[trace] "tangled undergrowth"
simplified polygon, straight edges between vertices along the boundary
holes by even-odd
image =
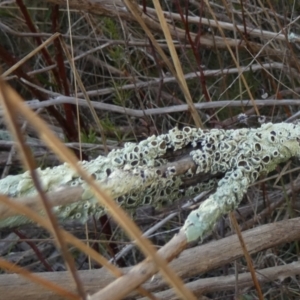
[[[164,1],[102,0],[98,1],[50,0],[45,2],[16,0],[0,2],[0,64],[3,79],[14,88],[55,134],[80,160],[91,160],[100,155],[105,156],[132,143],[138,143],[153,135],[166,134],[171,128],[199,128],[212,130],[245,129],[257,128],[262,123],[277,123],[297,120],[300,102],[299,71],[299,4],[295,1]],[[90,218],[86,226],[74,221],[60,224],[65,230],[59,239],[58,224],[54,223],[54,231],[48,227],[48,231],[32,224],[12,229],[1,229],[0,291],[8,299],[36,299],[42,295],[51,299],[77,298],[88,292],[95,299],[126,297],[126,290],[135,298],[151,294],[162,299],[176,299],[187,295],[184,286],[198,298],[221,299],[299,299],[299,233],[298,160],[293,159],[279,165],[268,175],[262,174],[248,190],[237,210],[223,217],[214,229],[198,246],[194,244],[170,264],[174,272],[161,271],[170,284],[176,284],[173,291],[159,275],[137,290],[133,283],[144,276],[133,271],[113,285],[114,279],[103,266],[109,259],[119,267],[109,271],[120,276],[147,256],[146,264],[152,262],[151,252],[140,251],[118,225],[118,220],[106,216]],[[21,165],[17,153],[22,147],[22,139],[13,140],[15,131],[8,133],[14,123],[22,129],[23,137],[38,165],[43,169],[61,164],[53,153],[63,156],[64,148],[48,150],[49,143],[41,138],[41,124],[32,126],[32,120],[18,114],[2,102],[1,111],[1,150],[0,155],[2,176],[19,174],[33,164]],[[212,178],[205,174],[196,178],[186,178],[172,202],[162,208],[143,207],[136,212],[135,221],[143,231],[150,230],[149,239],[165,255],[163,246],[179,231],[191,209],[210,196],[199,191],[195,197],[181,191],[202,182],[210,182]],[[56,288],[48,284],[48,289],[28,282],[29,274],[25,280],[5,272],[22,272],[12,267],[17,265],[23,267],[38,277],[54,281]],[[66,232],[70,232],[87,245],[93,253],[71,239]],[[147,265],[148,278],[162,266]],[[176,158],[169,153],[166,159],[171,163],[186,154],[178,152]],[[9,110],[14,117],[8,127],[4,120]],[[28,153],[24,143],[22,160]],[[213,179],[220,179],[219,169]],[[63,238],[70,246],[63,245]],[[66,276],[69,269],[72,275]]]

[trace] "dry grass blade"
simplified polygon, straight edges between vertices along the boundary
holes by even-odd
[[[1,200],[6,206],[20,214],[23,214],[31,219],[35,222],[41,225],[47,229],[55,235],[60,235],[63,239],[63,240],[72,244],[82,251],[88,255],[101,265],[104,266],[113,273],[116,277],[122,276],[122,273],[115,267],[111,264],[102,256],[95,251],[67,232],[62,230],[57,227],[53,226],[48,220],[46,220],[27,207],[18,203],[17,201],[11,201],[6,197],[3,194],[0,198]],[[152,298],[150,294],[142,288],[137,288],[141,295],[148,296]],[[49,196],[55,196],[55,193],[51,195],[51,192]],[[77,194],[76,197],[81,196]],[[76,277],[76,282],[78,279]]]
[[[104,129],[100,122],[96,112],[94,108],[91,103],[91,101],[88,95],[80,77],[75,67],[74,63],[71,63],[74,61],[70,54],[66,45],[62,38],[60,41],[62,45],[70,65],[75,78],[86,100],[88,107],[89,107],[92,114],[93,118],[99,129],[101,135],[102,141],[105,151],[106,155],[108,152],[108,150],[106,142],[106,138],[104,134]],[[77,104],[76,102],[77,110],[78,115],[79,115],[78,108],[78,102]],[[77,98],[76,96],[76,101],[77,102]],[[79,116],[78,118],[79,121]]]
[[[252,260],[249,253],[247,249],[243,238],[237,221],[235,216],[233,212],[232,211],[229,215],[233,226],[236,232],[242,247],[247,263],[248,267],[250,271],[251,275],[253,281],[258,294],[259,299],[262,300],[264,299],[258,280],[256,275]]]
[[[10,68],[7,70],[1,75],[3,79],[4,79],[18,68],[37,53],[42,49],[52,43],[54,39],[58,38],[60,35],[60,33],[56,33],[54,34],[39,46],[32,51]]]
[[[63,229],[59,229],[61,234],[66,242],[76,247],[80,250],[85,253],[98,263],[106,268],[115,276],[118,277],[122,276],[123,274],[119,269],[110,263],[101,255],[81,241]],[[29,208],[15,201],[9,201],[11,200],[2,194],[0,197],[0,202],[1,202],[12,210],[19,214],[23,214],[29,218],[34,222],[35,222],[49,231],[53,233],[53,227],[49,221],[34,212]],[[150,296],[149,293],[140,287],[136,289],[140,294],[146,296]]]
[[[77,159],[71,151],[67,149],[51,131],[44,122],[37,117],[29,108],[25,106],[19,95],[7,85],[5,88],[10,102],[14,107],[16,112],[20,113],[35,128],[36,128],[40,136],[43,140],[60,158],[62,160],[70,164],[74,169],[88,184],[101,204],[106,206],[109,209],[110,213],[124,229],[133,240],[135,240],[140,249],[156,263],[161,273],[165,276],[166,280],[170,283],[183,298],[190,299],[194,299],[193,295],[187,290],[180,279],[168,266],[167,262],[159,256],[151,243],[147,239],[142,236],[142,233],[134,223],[122,209],[98,187],[96,183],[82,168],[78,163]],[[2,88],[6,84],[2,83]]]
[[[170,33],[168,27],[164,18],[162,15],[162,10],[160,9],[159,17],[162,18],[160,22],[163,22],[163,27],[164,31],[168,44],[170,50],[172,55],[176,71],[166,56],[142,18],[141,16],[141,12],[138,7],[134,0],[124,0],[124,2],[146,33],[156,49],[167,65],[170,71],[177,80],[182,89],[188,103],[192,116],[197,127],[203,128],[203,124],[191,98],[186,82],[184,78],[183,74],[174,45],[172,41]],[[154,0],[154,4],[158,5],[157,4]]]
[[[187,102],[189,106],[189,109],[194,120],[195,124],[198,128],[203,128],[203,125],[199,115],[196,109],[192,99],[183,73],[182,67],[177,54],[172,37],[170,33],[169,27],[164,16],[160,3],[158,0],[153,0],[153,1],[156,11],[158,17],[163,31],[170,51],[173,61],[178,78],[178,82],[185,96]]]
[[[36,167],[34,159],[31,152],[29,148],[25,143],[20,129],[17,123],[16,105],[15,107],[11,100],[10,87],[0,80],[0,100],[5,111],[5,116],[7,124],[13,134],[18,146],[21,159],[25,167],[29,171],[36,189],[40,198],[44,210],[53,228],[53,233],[56,240],[58,246],[65,260],[67,268],[69,269],[72,276],[77,287],[79,295],[84,299],[86,298],[86,295],[80,279],[78,276],[74,261],[71,255],[68,251],[67,245],[66,244],[60,233],[58,223],[51,209],[48,199],[44,192],[38,176],[36,171]]]
[[[168,67],[170,71],[173,75],[174,77],[178,78],[174,68],[173,66],[154,37],[153,35],[141,16],[142,12],[134,0],[123,0],[126,5],[128,9],[136,19],[136,20],[140,25],[143,29],[151,41],[165,63]]]
[[[210,3],[206,0],[205,1],[205,2],[209,11],[217,25],[218,29],[220,32],[223,38],[229,52],[237,68],[239,68],[239,63],[236,58],[229,44],[227,43],[226,38],[226,37],[222,28],[218,24],[218,22],[214,13],[211,8]],[[253,96],[251,92],[248,84],[243,73],[240,74],[243,84],[244,84],[249,96],[251,100],[256,113],[259,117],[260,114],[258,109],[255,103]]]
[[[19,267],[0,258],[0,268],[12,273],[16,273],[31,281],[43,286],[43,287],[52,291],[55,293],[68,299],[72,299],[79,300],[79,296],[66,290],[51,282],[42,278],[41,277],[30,272],[23,268]]]

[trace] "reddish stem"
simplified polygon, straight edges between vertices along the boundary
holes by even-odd
[[[44,266],[48,272],[53,272],[53,270],[51,266],[49,264],[45,259],[40,251],[33,242],[29,241],[26,236],[22,234],[19,230],[14,229],[13,231],[17,236],[18,234],[19,238],[25,240],[25,241],[32,249],[35,253],[38,258]]]

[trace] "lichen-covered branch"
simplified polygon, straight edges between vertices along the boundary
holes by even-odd
[[[221,215],[231,211],[238,206],[249,185],[253,183],[261,173],[267,173],[275,169],[278,164],[285,161],[294,156],[299,158],[300,154],[300,126],[298,125],[281,123],[277,124],[266,123],[260,129],[246,129],[236,130],[232,135],[231,147],[232,152],[227,153],[231,153],[230,168],[225,174],[224,178],[219,181],[216,192],[212,195],[195,210],[189,215],[182,229],[185,232],[188,242],[201,238],[210,231]],[[216,152],[211,159],[216,161]]]
[[[157,207],[168,205],[178,198],[183,192],[180,187],[183,182],[179,174],[187,173],[181,177],[191,176],[190,170],[195,165],[191,158],[179,158],[175,163],[170,163],[168,159],[163,157],[177,149],[182,149],[190,143],[192,138],[189,133],[196,130],[186,127],[182,132],[175,128],[168,133],[157,137],[153,136],[137,144],[133,143],[126,143],[123,149],[111,151],[107,157],[99,156],[96,160],[80,162],[83,168],[94,177],[101,187],[110,193],[123,208],[134,211],[138,206],[145,204],[151,204]],[[106,212],[105,208],[99,206],[98,202],[94,197],[89,187],[75,172],[70,166],[64,164],[56,167],[38,171],[43,188],[45,192],[56,191],[62,187],[71,186],[81,186],[84,190],[80,201],[66,206],[58,206],[54,208],[58,218],[62,220],[75,219],[85,222],[90,215],[100,216]],[[24,197],[34,195],[36,192],[29,171],[19,175],[9,176],[0,181],[0,193],[13,197]],[[0,227],[20,225],[29,221],[24,217],[0,220]],[[202,184],[183,191],[187,194],[195,189],[198,191]]]
[[[206,183],[197,181],[199,174],[210,174],[222,177],[218,183],[216,192],[207,199],[196,211],[192,212],[186,221],[183,229],[189,241],[199,238],[209,231],[221,215],[237,207],[249,185],[255,181],[261,173],[266,173],[274,169],[278,163],[285,161],[291,157],[300,155],[299,139],[300,129],[299,125],[281,123],[277,124],[268,123],[257,129],[219,130],[220,129],[204,130],[185,127],[181,130],[174,128],[167,134],[151,137],[139,143],[126,143],[123,149],[114,150],[106,157],[100,156],[96,159],[89,162],[80,162],[84,169],[94,177],[102,188],[109,192],[116,201],[125,209],[133,211],[139,206],[146,204],[150,204],[156,207],[166,206],[182,196],[187,195],[191,196],[197,194],[203,188],[213,188],[216,183],[216,178]],[[73,186],[81,186],[84,191],[79,201],[65,206],[58,206],[54,208],[57,217],[63,221],[74,218],[85,222],[91,214],[98,217],[107,211],[99,205],[89,187],[66,163],[51,169],[39,170],[40,179],[45,192],[57,191],[60,187]],[[35,190],[28,171],[20,175],[9,176],[0,181],[0,193],[13,197],[21,197],[35,195]],[[0,220],[0,227],[15,226],[29,221],[24,217],[15,217]]]

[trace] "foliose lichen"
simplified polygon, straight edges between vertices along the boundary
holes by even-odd
[[[205,189],[211,189],[217,185],[216,192],[212,195],[195,211],[191,213],[183,228],[189,241],[201,237],[210,230],[220,216],[237,207],[250,184],[256,181],[260,174],[269,172],[275,168],[277,164],[300,154],[299,140],[300,126],[286,123],[275,124],[267,123],[256,129],[224,130],[220,129],[204,130],[188,127],[184,127],[181,131],[176,126],[166,134],[150,137],[138,143],[125,143],[124,148],[111,151],[106,157],[100,156],[94,160],[80,162],[81,166],[97,181],[101,187],[110,192],[111,196],[124,208],[133,212],[141,205],[150,204],[157,208],[168,205],[182,196],[193,196]],[[92,215],[100,216],[106,212],[105,208],[100,206],[88,186],[69,165],[63,164],[56,167],[38,171],[45,192],[55,191],[62,186],[82,186],[84,190],[80,201],[69,205],[55,207],[54,211],[60,220],[77,219],[84,222]],[[0,192],[11,197],[33,196],[36,192],[28,171],[20,175],[8,176],[0,181]],[[195,167],[190,169],[185,173],[177,176],[176,163],[170,165],[163,173],[159,168],[170,162],[169,155],[181,149],[188,149],[186,154],[192,159]],[[184,181],[195,178],[201,173],[221,176],[219,183],[215,178],[205,183],[196,181],[192,186],[184,187]],[[19,225],[29,221],[24,217],[15,217],[0,221],[0,227]]]

